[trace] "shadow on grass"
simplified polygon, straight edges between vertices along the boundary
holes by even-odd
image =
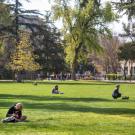
[[[22,101],[23,102],[26,109],[37,109],[44,110],[42,109],[53,111],[66,111],[83,112],[91,112],[101,114],[118,114],[118,115],[122,114],[126,114],[131,115],[135,114],[135,109],[123,108],[105,108],[91,107],[79,105],[75,104],[76,103],[75,102],[79,101],[84,102],[115,102],[114,100],[105,99],[99,98],[69,98],[65,97],[49,96],[41,96],[23,95],[17,95],[1,94],[0,97],[0,99],[13,99],[17,101],[23,99],[24,99],[24,101]],[[62,103],[43,103],[37,103],[39,102],[34,103],[30,103],[26,101],[25,100],[29,100],[27,99],[31,100],[40,101],[53,101],[51,100],[57,101],[61,101],[64,103]],[[11,102],[5,101],[1,100],[3,101],[0,101],[0,107],[3,108],[7,108],[16,102]],[[126,102],[122,100],[120,100],[115,103],[117,104],[117,102]],[[63,102],[64,101],[73,101],[74,103],[66,102]]]
[[[89,107],[85,106],[77,105],[62,103],[50,103],[44,104],[40,103],[32,105],[32,104],[25,103],[26,107],[32,109],[36,108],[39,109],[46,109],[56,111],[68,111],[83,112],[91,112],[101,114],[135,114],[135,109],[121,108],[103,108],[93,107]]]
[[[26,95],[19,95],[5,94],[0,94],[0,99],[15,99],[19,100],[17,99],[24,100],[22,99],[26,100],[30,100],[41,101],[66,101],[81,102],[113,102],[114,100],[102,98],[93,98],[89,97],[91,98],[86,97],[86,98],[77,97],[71,98],[73,97],[67,97],[53,96],[54,95],[50,96],[40,96]]]
[[[95,107],[91,107],[80,105],[71,104],[67,103],[33,103],[23,102],[24,105],[26,109],[32,109],[45,110],[43,111],[47,110],[55,112],[64,112],[62,111],[67,112],[67,111],[72,112],[85,112],[83,113],[91,112],[99,114],[103,114],[118,115],[135,115],[135,109],[123,108],[103,108]],[[8,107],[15,102],[0,102],[2,108],[3,107]]]

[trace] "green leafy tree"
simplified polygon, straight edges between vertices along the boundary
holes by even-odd
[[[125,43],[124,45],[119,48],[119,50],[118,54],[119,60],[125,61],[124,62],[124,67],[123,72],[124,70],[124,74],[125,80],[127,78],[126,75],[126,69],[125,68],[128,62],[130,65],[130,79],[132,79],[132,69],[133,71],[132,67],[133,63],[135,60],[135,42],[128,42],[130,43]]]
[[[11,56],[11,60],[9,64],[8,63],[8,67],[12,69],[13,71],[19,75],[20,73],[20,71],[36,71],[40,69],[41,68],[39,64],[35,62],[35,60],[37,56],[36,57],[33,53],[33,50],[31,46],[31,44],[29,38],[29,34],[25,33],[21,33],[20,40],[15,50]]]
[[[110,31],[106,26],[107,23],[113,21],[116,17],[114,13],[112,11],[110,3],[107,3],[104,9],[101,5],[100,1],[96,0],[80,0],[74,1],[74,5],[70,0],[68,2],[64,0],[55,0],[55,4],[53,7],[54,19],[56,20],[61,19],[63,22],[63,28],[62,30],[66,44],[65,53],[66,51],[66,61],[70,64],[72,72],[72,79],[76,79],[75,75],[77,67],[77,64],[82,57],[86,59],[88,53],[92,51],[97,51],[97,52],[101,50],[101,48],[99,44],[98,37],[102,34],[111,35]]]
[[[11,8],[12,6],[14,13],[14,17],[13,24],[15,28],[15,32],[17,43],[19,40],[19,32],[18,34],[19,30],[19,27],[23,25],[24,26],[28,27],[28,28],[32,29],[32,22],[30,23],[26,22],[26,24],[23,20],[23,19],[27,19],[29,22],[30,18],[26,16],[32,14],[33,14],[37,15],[38,13],[38,11],[36,10],[24,10],[22,7],[22,2],[21,4],[20,0],[11,0],[16,2],[14,3],[16,4],[12,4]],[[25,0],[28,2],[29,2],[29,0]]]
[[[38,12],[35,10],[24,10],[22,7],[22,3],[21,5],[20,0],[13,0],[8,3],[4,2],[5,5],[9,7],[9,11],[10,15],[9,14],[10,19],[12,19],[9,26],[5,25],[4,26],[0,25],[0,31],[1,35],[7,34],[7,36],[4,42],[4,46],[9,49],[5,49],[3,58],[4,56],[4,61],[6,66],[9,61],[10,55],[11,53],[18,44],[19,40],[19,32],[22,31],[27,31],[31,33],[30,40],[34,49],[34,54],[39,56],[36,60],[43,68],[41,69],[45,72],[55,72],[57,73],[64,70],[65,65],[64,56],[64,51],[61,39],[60,38],[60,34],[50,19],[50,13],[46,14],[44,19],[39,17],[38,16]],[[16,40],[17,42],[12,42],[8,39],[12,39],[14,41]],[[2,63],[3,67],[4,69],[4,63],[3,65]],[[2,19],[6,21],[4,18]],[[6,40],[6,44],[5,46],[5,42]],[[13,43],[13,45],[10,44]]]
[[[9,25],[11,21],[10,18],[10,10],[9,6],[0,1],[0,25]]]
[[[116,7],[116,9],[120,12],[124,12],[122,13],[127,15],[129,20],[133,18],[134,16],[135,18],[135,0],[118,0],[117,2],[113,2]]]
[[[20,0],[13,0],[8,2],[5,0],[1,2],[3,3],[3,4],[9,8],[10,14],[9,18],[11,21],[10,20],[10,25],[8,26],[2,25],[0,26],[0,30],[1,34],[3,31],[3,33],[7,32],[10,33],[10,37],[11,35],[15,37],[16,41],[17,44],[19,40],[19,31],[22,26],[32,31],[34,29],[40,26],[38,24],[36,25],[32,23],[34,21],[31,19],[34,19],[29,16],[33,15],[37,15],[40,13],[36,10],[27,10],[23,9],[22,2],[21,4]],[[30,2],[27,0],[26,0],[26,1]]]
[[[134,32],[135,28],[134,20],[135,14],[135,0],[120,0],[116,2],[113,2],[116,7],[117,11],[123,15],[126,15],[128,18],[128,24],[123,23],[123,28],[125,32],[126,33],[119,34],[123,37],[127,37],[131,39],[133,43],[135,40],[135,30]]]
[[[134,30],[135,26],[134,22],[135,12],[135,0],[120,0],[116,2],[114,2],[114,3],[118,12],[123,14],[127,15],[128,19],[128,24],[123,23],[123,25],[124,33],[120,34],[121,37],[122,35],[122,37],[130,39],[131,42],[125,43],[125,45],[121,47],[120,46],[120,51],[119,56],[120,60],[124,60],[125,64],[124,64],[125,66],[124,67],[126,66],[129,61],[130,67],[132,67],[133,62],[135,59],[134,60],[135,54],[134,56],[135,52],[134,48],[135,46],[135,28]],[[130,68],[130,79],[132,79],[132,68]],[[124,74],[126,80],[126,77],[127,79],[126,74],[125,68],[124,69]]]
[[[10,6],[4,3],[4,1],[0,0],[0,40],[2,40],[9,35],[8,34],[8,33],[4,31],[7,30],[10,26],[12,21],[11,18],[10,10]]]
[[[33,33],[32,40],[32,45],[34,48],[34,53],[39,56],[36,60],[43,68],[41,69],[45,72],[44,73],[50,72],[48,73],[59,73],[65,70],[65,63],[64,56],[65,58],[64,51],[64,47],[61,39],[60,38],[60,32],[53,26],[50,27],[48,26],[43,28],[37,33]]]

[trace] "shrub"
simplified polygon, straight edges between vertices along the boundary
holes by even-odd
[[[120,74],[115,74],[111,73],[113,74],[106,74],[106,78],[109,80],[118,80],[116,79],[120,80],[124,77]]]

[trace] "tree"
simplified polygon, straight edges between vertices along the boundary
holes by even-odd
[[[120,13],[125,14],[128,16],[128,24],[124,24],[123,22],[123,28],[125,32],[125,33],[120,34],[120,36],[125,37],[131,40],[130,41],[130,43],[128,39],[128,42],[123,45],[125,46],[120,47],[120,52],[118,53],[119,55],[120,60],[124,60],[125,64],[124,69],[124,75],[126,80],[126,74],[125,67],[129,61],[130,67],[130,79],[132,79],[132,67],[131,69],[134,59],[135,61],[134,56],[135,58],[134,52],[135,54],[134,50],[135,38],[135,28],[134,30],[135,26],[134,22],[135,12],[135,0],[119,0],[118,2],[114,2],[115,5],[117,9]]]
[[[20,0],[13,0],[8,3],[6,0],[2,1],[2,3],[8,7],[9,7],[10,15],[9,19],[11,20],[10,23],[11,24],[7,26],[3,25],[0,26],[0,30],[1,34],[3,32],[7,32],[11,34],[8,36],[14,36],[14,37],[16,40],[16,44],[18,43],[19,39],[19,31],[22,26],[24,26],[30,30],[33,31],[33,28],[34,30],[36,26],[36,28],[40,26],[37,23],[37,25],[32,23],[32,21],[31,21],[33,18],[32,19],[28,16],[33,15],[37,15],[39,14],[37,10],[24,10],[22,7],[22,2],[21,4]],[[27,1],[29,0],[25,0]],[[15,3],[12,3],[13,2]]]
[[[13,45],[7,45],[7,43],[6,41],[6,48],[12,46],[13,49],[12,50],[18,46],[19,38],[19,32],[22,31],[26,31],[31,33],[30,38],[30,40],[34,49],[34,54],[38,55],[39,57],[36,58],[36,60],[42,67],[42,71],[43,69],[44,73],[49,72],[55,72],[57,73],[64,70],[65,65],[64,56],[64,51],[61,39],[60,38],[60,34],[52,22],[51,23],[50,17],[50,13],[46,14],[44,19],[39,17],[36,10],[26,10],[22,9],[22,6],[20,2],[19,1],[21,0],[14,0],[12,1],[9,2],[11,3],[3,3],[9,7],[13,7],[10,9],[10,19],[12,19],[9,26],[1,26],[0,29],[1,29],[0,33],[4,34],[7,33],[7,35],[6,39],[3,40],[8,41],[9,38],[18,41],[15,43],[14,41]],[[2,60],[4,56],[4,63],[5,61],[6,63],[2,65],[6,65],[9,59],[8,54],[11,54],[11,49],[4,50],[6,57],[4,55],[2,58]],[[13,1],[16,3],[14,4],[12,4]],[[12,42],[10,41],[8,44],[9,44]]]
[[[77,64],[82,55],[85,51],[85,55],[94,50],[97,51],[101,50],[101,48],[99,44],[98,37],[99,35],[104,33],[109,35],[110,33],[109,29],[107,28],[105,24],[112,21],[116,16],[114,15],[112,11],[111,6],[108,2],[105,8],[102,7],[100,1],[96,0],[85,0],[79,1],[81,0],[74,1],[74,7],[72,3],[72,7],[71,5],[71,1],[69,0],[68,2],[64,0],[55,0],[55,4],[53,7],[54,18],[55,20],[62,19],[63,23],[63,33],[66,44],[65,53],[66,51],[66,61],[70,64],[72,72],[72,79],[74,80],[76,79],[75,75],[77,66]]]
[[[118,57],[119,55],[119,60],[123,60],[124,62],[124,70],[123,68],[125,79],[127,78],[126,75],[126,68],[125,68],[128,62],[129,62],[130,66],[130,79],[132,79],[132,72],[133,68],[132,70],[132,65],[135,60],[135,43],[133,42],[128,42],[130,43],[125,43],[124,45],[119,48]]]
[[[129,37],[132,41],[133,43],[135,40],[135,30],[134,32],[135,28],[134,20],[135,14],[135,0],[120,0],[117,2],[113,2],[116,7],[116,8],[120,14],[121,12],[123,16],[124,15],[127,15],[128,19],[128,24],[123,23],[123,28],[125,32],[125,33],[120,34],[120,36],[125,37]]]
[[[13,21],[13,24],[15,28],[16,41],[18,42],[19,40],[19,33],[18,35],[19,30],[19,26],[22,26],[23,25],[29,28],[29,29],[33,29],[32,24],[33,23],[23,22],[23,19],[25,19],[29,20],[30,18],[25,15],[34,14],[36,14],[37,16],[38,12],[37,10],[26,10],[22,9],[22,2],[21,4],[20,0],[14,0],[15,2],[15,4],[13,4],[12,8],[13,6],[14,16],[15,17]],[[29,2],[29,0],[25,0],[28,2]]]
[[[8,33],[4,31],[6,30],[3,31],[4,28],[6,27],[6,28],[10,27],[12,20],[11,21],[10,7],[9,5],[5,4],[3,0],[0,0],[0,39],[1,41],[8,36]]]
[[[120,1],[114,2],[112,3],[117,7],[115,8],[119,11],[117,12],[124,12],[122,13],[127,15],[129,20],[133,18],[131,17],[135,17],[135,0],[118,0]]]
[[[27,33],[23,33],[25,32],[21,33],[20,38],[20,40],[15,50],[11,56],[11,60],[9,64],[8,63],[8,67],[12,69],[14,72],[18,74],[19,77],[21,71],[36,71],[40,69],[41,68],[39,64],[35,62],[35,58],[38,57],[34,55],[33,52],[30,41],[29,36],[29,34]],[[19,80],[20,82],[20,77]]]
[[[0,1],[0,25],[9,25],[11,21],[10,18],[10,10],[9,6]]]
[[[119,67],[120,67],[118,57],[118,50],[120,46],[121,45],[119,40],[118,37],[113,36],[111,39],[104,36],[104,38],[102,35],[101,39],[101,43],[103,47],[104,53],[103,51],[102,56],[100,55],[98,56],[101,61],[102,61],[104,69],[105,69],[106,73],[113,73],[117,74]]]
[[[53,26],[44,26],[44,28],[37,33],[33,33],[32,38],[32,44],[34,48],[34,53],[39,56],[36,60],[43,67],[42,69],[47,75],[47,72],[53,73],[59,73],[63,71],[64,71],[65,67],[65,63],[64,56],[65,58],[64,51],[64,47],[61,39],[60,38],[60,32]]]

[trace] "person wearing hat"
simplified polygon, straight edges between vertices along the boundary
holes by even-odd
[[[26,116],[22,116],[22,114],[23,104],[21,103],[16,103],[16,104],[10,107],[6,115],[6,118],[1,121],[4,122],[21,122],[26,120],[28,118]]]
[[[119,91],[120,85],[116,85],[116,87],[112,94],[112,96],[115,100],[116,99],[121,97],[121,93]]]

